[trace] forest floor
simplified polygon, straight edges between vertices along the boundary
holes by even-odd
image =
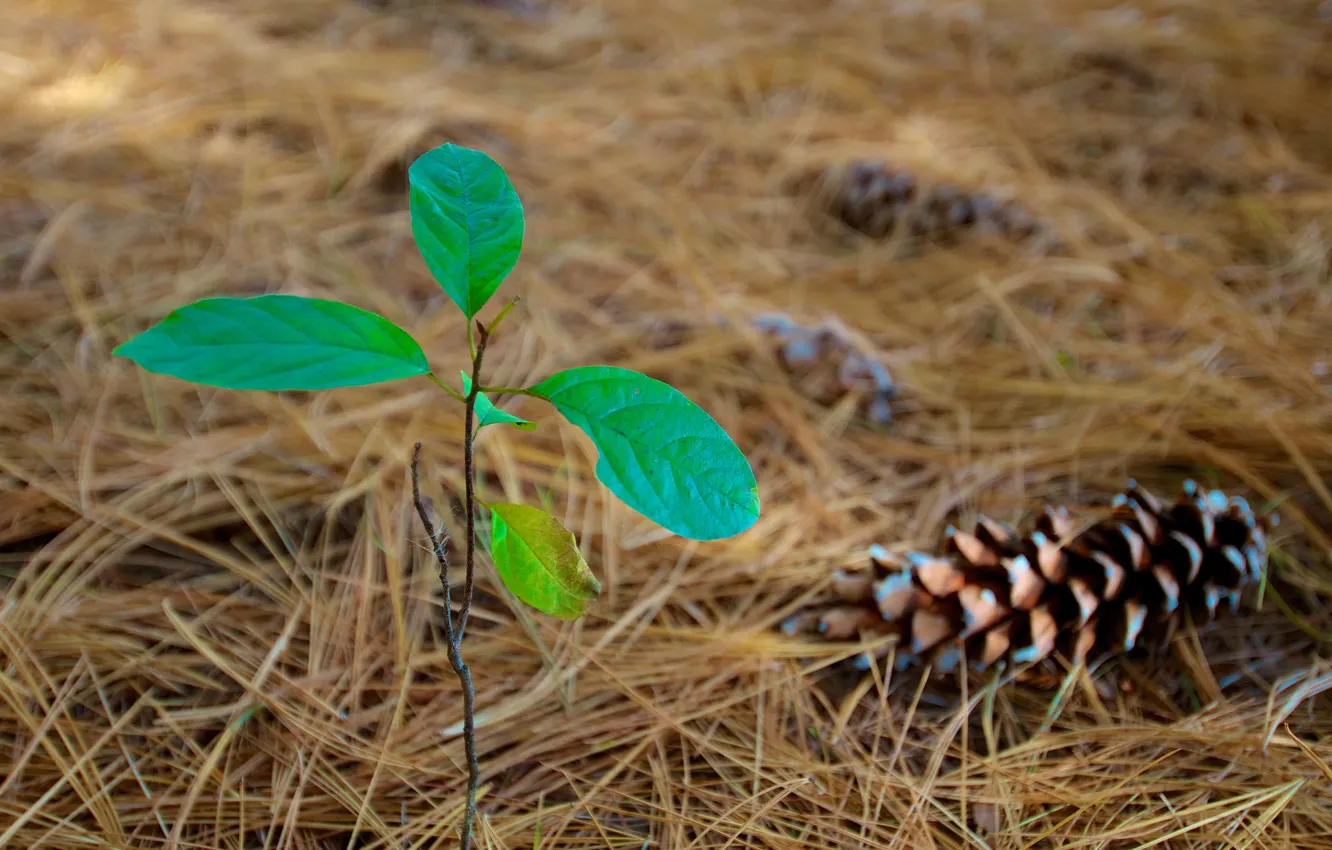
[[[193,298],[281,291],[346,300],[403,324],[439,363],[464,364],[466,333],[410,242],[405,164],[446,140],[485,150],[508,170],[528,210],[525,254],[502,292],[524,297],[489,359],[494,383],[525,382],[565,366],[614,362],[669,380],[715,416],[753,460],[765,514],[745,535],[695,544],[662,533],[610,497],[592,476],[595,454],[577,432],[527,401],[505,403],[541,425],[533,434],[489,427],[479,441],[483,494],[549,504],[577,534],[605,593],[583,621],[565,624],[516,605],[482,569],[482,596],[463,650],[478,682],[482,848],[1332,848],[1332,492],[1332,13],[1312,0],[1226,2],[706,0],[6,0],[0,55],[0,848],[414,848],[455,846],[464,782],[458,689],[443,652],[440,591],[409,499],[411,445],[422,441],[436,501],[461,481],[461,409],[424,380],[315,394],[223,393],[148,374],[110,353],[119,342]],[[838,567],[863,564],[869,545],[932,547],[949,523],[985,514],[1022,522],[1048,501],[1079,506],[1101,501],[1132,477],[1167,494],[1187,476],[1278,508],[1282,521],[1261,606],[1179,633],[1168,647],[1048,681],[868,676],[847,698],[820,682],[854,646],[795,641],[776,627]],[[809,173],[861,159],[883,160],[919,182],[1016,200],[1047,227],[1044,241],[970,230],[874,241],[829,226],[807,204]],[[865,421],[852,401],[823,404],[786,376],[752,318],[777,310],[806,323],[837,319],[876,352],[902,391],[890,424]]]

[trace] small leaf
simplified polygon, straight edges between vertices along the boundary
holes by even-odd
[[[434,278],[469,320],[484,306],[516,264],[521,251],[525,227],[522,203],[501,166],[484,153],[447,143],[425,153],[409,167],[409,206],[412,231],[419,251]]]
[[[629,506],[675,534],[699,540],[710,540],[733,536],[751,527],[760,515],[756,479],[742,452],[713,418],[678,391],[664,383],[628,369],[594,365],[562,371],[530,388],[530,392],[550,400],[564,417],[591,437],[600,455],[595,471],[598,479]]]
[[[515,504],[491,504],[492,517],[491,554],[502,581],[520,600],[538,610],[565,620],[577,619],[586,612],[601,590],[600,584],[588,567],[579,550],[573,534],[561,525],[556,518],[537,508]]]
[[[218,297],[203,299],[172,311],[159,323],[118,346],[113,353],[130,359],[149,371],[205,385],[242,390],[314,390],[365,385],[427,374],[430,370],[423,350],[405,331],[381,316],[340,302],[278,294],[242,298]]]
[[[485,425],[499,423],[510,423],[520,430],[529,431],[536,429],[536,424],[499,409],[482,393],[478,393],[475,410],[477,432]],[[471,380],[464,370],[460,370],[464,395],[469,394],[471,390]]]

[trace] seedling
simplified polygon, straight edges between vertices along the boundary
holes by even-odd
[[[482,383],[482,365],[489,342],[516,302],[510,302],[485,324],[475,318],[514,268],[521,252],[526,223],[520,199],[502,167],[482,152],[446,143],[422,155],[409,167],[409,209],[413,237],[428,270],[465,317],[471,365],[457,390],[433,371],[421,346],[406,331],[379,315],[340,302],[281,294],[205,298],[179,308],[114,351],[149,371],[213,387],[254,391],[323,390],[415,378],[427,378],[464,406],[465,578],[459,612],[454,620],[444,529],[436,530],[418,488],[420,444],[416,443],[411,465],[414,502],[438,561],[443,588],[448,655],[464,694],[464,741],[470,774],[460,847],[470,850],[479,778],[474,725],[475,691],[460,649],[473,597],[477,506],[491,512],[491,557],[501,582],[522,602],[553,617],[571,621],[584,615],[602,590],[570,531],[544,509],[520,504],[484,504],[475,494],[474,439],[480,428],[496,423],[530,431],[536,425],[497,408],[486,394],[519,394],[546,401],[591,439],[599,454],[595,477],[630,508],[680,536],[709,541],[738,535],[754,524],[760,512],[755,476],[741,451],[712,417],[674,388],[634,371],[608,365],[562,370],[529,387],[488,387]]]

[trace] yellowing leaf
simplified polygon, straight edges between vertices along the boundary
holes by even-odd
[[[515,504],[494,504],[489,506],[492,514],[491,554],[501,579],[509,590],[523,602],[542,612],[566,620],[576,619],[586,612],[601,590],[599,582],[588,567],[579,550],[574,535],[549,514],[537,508]]]

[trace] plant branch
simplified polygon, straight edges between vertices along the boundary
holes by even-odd
[[[448,573],[448,558],[445,546],[448,540],[447,531],[441,526],[437,533],[430,518],[426,503],[420,495],[419,484],[419,465],[421,446],[419,442],[415,444],[411,468],[411,476],[413,499],[418,515],[428,535],[439,569],[439,577],[443,590],[445,618],[445,633],[447,642],[451,646],[455,643],[452,616],[451,584]]]
[[[462,403],[466,404],[466,396],[454,389],[435,375],[433,372],[428,372],[426,377],[443,389],[456,400]]]
[[[474,582],[475,522],[475,502],[474,425],[476,400],[481,391],[480,373],[489,337],[489,330],[478,321],[476,325],[478,338],[472,365],[471,388],[466,398],[464,457],[466,531],[467,537],[464,592],[457,633],[458,643],[462,640],[472,601]]]
[[[493,335],[503,320],[517,305],[521,300],[521,296],[517,296],[508,303],[496,316],[491,322],[487,329],[487,335]]]
[[[475,690],[468,665],[463,661],[461,653],[462,625],[470,605],[473,550],[472,526],[469,500],[469,536],[466,547],[468,563],[468,591],[465,595],[459,623],[455,629],[452,617],[452,601],[446,548],[447,534],[443,528],[436,532],[419,489],[419,461],[421,444],[417,443],[413,454],[412,467],[413,500],[420,518],[430,538],[439,569],[440,580],[443,588],[445,612],[445,631],[449,661],[460,683],[463,695],[463,734],[468,773],[467,798],[460,843],[461,850],[470,850],[476,811],[476,800],[479,787],[480,771],[475,738]],[[472,391],[467,408],[468,421],[473,418],[476,393]],[[469,428],[466,444],[469,458],[472,441]],[[469,496],[473,489],[469,478]]]
[[[475,567],[475,512],[476,506],[474,450],[476,403],[482,390],[480,376],[490,330],[477,321],[475,344],[471,324],[468,328],[469,346],[472,353],[471,387],[465,397],[430,373],[427,377],[465,404],[464,430],[465,521],[466,527],[465,556],[465,582],[457,624],[453,622],[451,588],[445,544],[448,537],[443,528],[436,532],[419,489],[419,463],[421,443],[415,445],[411,469],[413,499],[419,516],[430,538],[439,569],[445,604],[445,628],[449,661],[461,685],[464,705],[463,737],[468,771],[467,799],[461,834],[461,850],[470,850],[475,818],[480,775],[475,736],[475,690],[468,665],[462,660],[461,647],[473,598]],[[492,324],[493,329],[507,312],[507,308]]]
[[[448,656],[462,687],[464,704],[464,743],[469,775],[465,810],[460,843],[461,850],[470,850],[473,827],[476,815],[480,772],[479,762],[476,750],[475,729],[475,691],[468,666],[462,661],[460,644],[456,641],[449,645]]]
[[[482,387],[480,391],[490,394],[503,395],[507,394],[512,395],[519,395],[537,398],[545,398],[530,390],[525,388],[505,387]]]

